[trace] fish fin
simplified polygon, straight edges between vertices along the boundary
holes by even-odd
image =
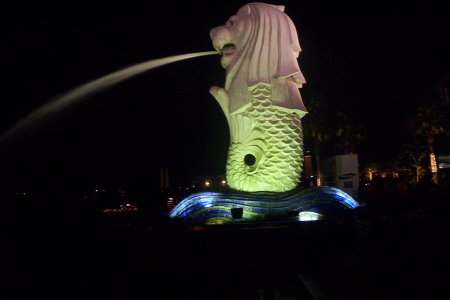
[[[225,115],[228,117],[229,113],[228,102],[228,95],[227,91],[223,88],[216,86],[214,86],[210,88],[210,94],[212,94],[221,107]]]

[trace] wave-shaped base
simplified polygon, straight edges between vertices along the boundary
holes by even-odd
[[[232,223],[242,222],[272,220],[281,220],[287,217],[301,214],[303,212],[311,212],[324,217],[342,214],[359,206],[359,205],[351,196],[339,189],[325,186],[326,187],[316,187],[280,193],[256,192],[252,193],[238,192],[225,193],[207,192],[198,193],[191,195],[180,202],[169,214],[170,218],[177,219],[186,223],[199,224]]]

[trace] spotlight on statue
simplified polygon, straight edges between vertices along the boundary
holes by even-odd
[[[300,221],[320,220],[326,213],[344,211],[357,207],[358,203],[350,196],[341,190],[330,187],[316,187],[303,190],[297,189],[299,180],[303,167],[303,146],[302,117],[308,112],[303,104],[299,90],[306,81],[301,71],[297,60],[301,51],[298,35],[293,22],[284,11],[284,6],[259,3],[251,3],[243,6],[223,25],[212,29],[210,33],[213,46],[221,55],[221,65],[226,71],[225,87],[210,87],[210,92],[218,102],[228,122],[230,133],[230,141],[226,169],[226,182],[233,191],[232,193],[200,193],[189,196],[170,212],[170,216],[193,223],[214,224],[220,219],[222,223],[285,219],[294,213]]]

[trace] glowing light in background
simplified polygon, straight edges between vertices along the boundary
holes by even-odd
[[[435,154],[433,153],[430,154],[431,169],[432,173],[437,173],[438,171],[436,160]]]
[[[166,203],[167,207],[167,209],[171,210],[172,209],[175,207],[175,202],[173,197],[169,197]]]

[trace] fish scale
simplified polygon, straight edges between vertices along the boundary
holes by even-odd
[[[251,99],[251,105],[244,111],[233,116],[235,118],[242,115],[251,119],[252,125],[246,134],[241,135],[241,139],[235,140],[230,144],[227,163],[227,181],[231,188],[250,192],[257,191],[288,191],[294,189],[298,184],[303,165],[303,147],[301,122],[298,114],[286,111],[279,107],[272,104],[272,94],[270,84],[260,83],[250,89]],[[256,162],[252,165],[247,165],[245,161],[246,155],[254,155]],[[259,143],[256,148],[255,137],[265,141],[263,149]],[[255,130],[259,134],[254,134]]]

